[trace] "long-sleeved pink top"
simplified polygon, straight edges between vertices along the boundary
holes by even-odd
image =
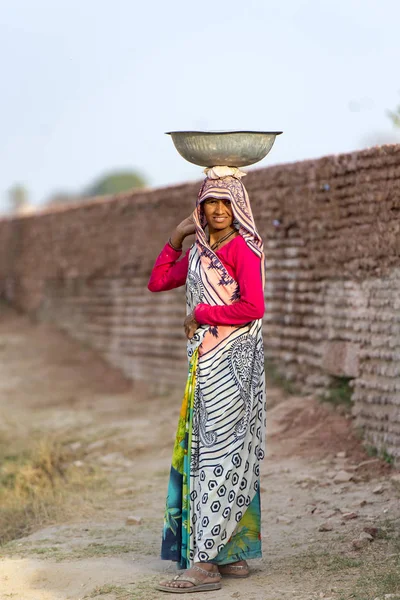
[[[265,310],[261,273],[260,259],[247,245],[242,236],[239,235],[215,252],[229,273],[239,285],[240,298],[231,305],[213,306],[202,303],[198,304],[194,311],[194,317],[199,324],[220,325],[241,325],[262,318]],[[148,285],[148,289],[153,292],[159,292],[174,289],[185,284],[188,271],[189,249],[183,258],[179,261],[182,251],[176,251],[167,243],[155,262]]]

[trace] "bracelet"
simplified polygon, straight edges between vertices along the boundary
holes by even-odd
[[[168,241],[168,243],[172,249],[178,252],[182,251],[182,245],[180,248],[176,248],[172,243],[171,238],[171,236]]]

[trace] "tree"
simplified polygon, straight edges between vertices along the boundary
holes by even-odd
[[[362,141],[363,145],[367,147],[384,145],[385,144],[395,144],[400,142],[399,135],[398,131],[384,131],[380,132],[370,132],[366,135]],[[395,128],[400,129],[400,105],[398,105],[395,111],[386,110],[386,114],[392,122]]]
[[[11,209],[14,214],[25,214],[33,211],[33,207],[29,204],[28,193],[26,187],[21,184],[15,184],[8,192]]]
[[[396,111],[392,111],[388,110],[387,113],[392,122],[395,127],[400,128],[400,105],[398,105],[395,110]]]
[[[92,196],[113,194],[125,191],[134,188],[141,188],[145,187],[147,183],[144,177],[135,171],[121,171],[110,173],[96,180],[84,193],[85,196]]]
[[[48,205],[57,205],[82,202],[89,197],[113,194],[129,190],[133,188],[141,188],[146,187],[147,183],[144,177],[135,171],[115,171],[101,177],[80,193],[74,193],[66,191],[60,191],[53,193],[46,203]]]

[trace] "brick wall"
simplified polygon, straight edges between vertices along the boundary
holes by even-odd
[[[273,363],[304,392],[324,393],[340,377],[349,378],[353,391],[355,424],[364,428],[366,439],[381,450],[400,458],[400,146],[383,146],[359,152],[252,171],[245,180],[258,227],[265,240],[266,260],[266,312],[264,330],[267,360]],[[154,295],[146,290],[151,265],[175,224],[190,213],[199,187],[197,183],[120,195],[107,199],[94,199],[84,205],[53,209],[40,214],[0,220],[0,294],[22,310],[41,320],[52,321],[73,336],[95,347],[113,364],[119,367],[130,377],[147,379],[160,389],[183,384],[186,372],[185,343],[182,327],[185,309],[183,289]]]

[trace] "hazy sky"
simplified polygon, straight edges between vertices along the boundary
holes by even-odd
[[[400,103],[400,78],[397,71],[400,60],[400,0],[204,0],[195,3],[187,0],[151,1],[115,0],[5,0],[1,3],[0,26],[0,72],[2,80],[0,100],[0,208],[7,206],[7,191],[14,183],[25,183],[32,203],[40,204],[56,191],[79,191],[104,172],[119,168],[138,168],[155,187],[201,177],[201,168],[183,161],[164,132],[179,129],[236,129],[283,130],[269,156],[258,166],[263,166],[351,150],[370,145],[378,133],[384,141],[394,140],[396,134],[385,112]]]

